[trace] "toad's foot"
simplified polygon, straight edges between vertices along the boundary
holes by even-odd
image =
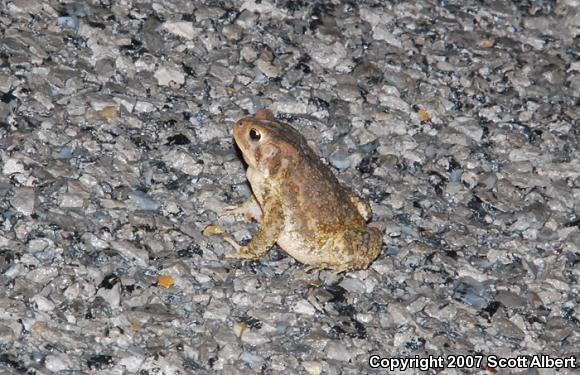
[[[348,265],[344,265],[346,266],[339,267],[335,267],[330,269],[330,272],[336,276],[344,272],[350,271],[351,269],[352,268]]]
[[[316,265],[311,265],[307,266],[304,270],[305,273],[315,272],[319,272],[325,270],[326,270],[330,271],[333,275],[337,275],[344,272],[348,271],[351,269],[349,265],[336,266],[332,266],[327,264],[318,264]]]
[[[221,238],[230,244],[236,250],[234,253],[226,254],[224,258],[231,259],[256,259],[260,258],[260,255],[254,253],[250,250],[248,246],[243,246],[238,244],[232,237],[226,235]]]
[[[314,274],[324,270],[324,267],[321,267],[317,265],[309,265],[304,268],[304,272],[308,274]]]

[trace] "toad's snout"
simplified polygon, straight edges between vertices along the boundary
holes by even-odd
[[[241,119],[236,122],[233,127],[233,136],[235,141],[242,150],[249,148],[247,133],[249,127],[251,127],[252,122],[247,119]]]
[[[249,123],[249,121],[245,119],[241,119],[236,122],[233,127],[234,131],[240,131],[247,127]]]

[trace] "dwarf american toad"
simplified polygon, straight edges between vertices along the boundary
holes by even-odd
[[[270,110],[260,110],[252,117],[246,117],[236,122],[233,129],[234,137],[248,166],[246,175],[254,193],[247,202],[227,209],[224,214],[235,214],[244,213],[247,218],[253,217],[260,222],[259,229],[247,246],[241,246],[230,237],[224,238],[238,250],[229,257],[252,259],[261,258],[276,243],[291,256],[313,269],[329,269],[337,273],[350,270],[365,269],[379,255],[382,245],[382,235],[378,229],[366,225],[372,214],[370,206],[357,195],[339,182],[331,170],[318,157],[301,134],[290,125],[277,121]]]

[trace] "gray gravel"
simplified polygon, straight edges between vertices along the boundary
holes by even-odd
[[[368,367],[369,354],[392,357],[462,354],[506,356],[543,353],[556,357],[580,356],[580,4],[579,0],[497,1],[284,1],[280,0],[212,1],[56,1],[14,0],[0,2],[0,370],[2,374],[333,374],[387,373]],[[240,240],[251,238],[257,224],[218,216],[225,206],[242,201],[249,193],[241,160],[233,148],[230,127],[236,120],[265,106],[303,132],[338,174],[372,204],[375,224],[383,231],[385,244],[381,257],[367,270],[337,276],[327,272],[305,273],[305,268],[276,248],[261,262],[242,262],[223,259],[232,249],[218,237],[201,233],[209,225],[220,226]],[[514,370],[514,374],[551,374],[552,370]],[[444,374],[475,373],[475,368],[443,370]]]

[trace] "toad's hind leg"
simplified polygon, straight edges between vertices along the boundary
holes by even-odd
[[[376,228],[365,228],[364,230],[356,229],[352,229],[344,232],[333,241],[330,257],[334,260],[328,263],[328,267],[335,273],[339,273],[350,270],[354,270],[367,269],[372,262],[377,258],[380,253],[382,246],[382,233]]]

